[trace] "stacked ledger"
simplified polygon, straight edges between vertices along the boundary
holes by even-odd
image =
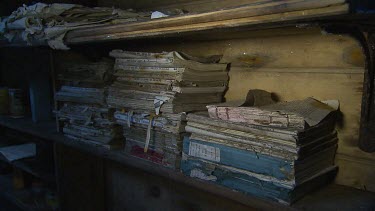
[[[182,136],[186,122],[185,112],[205,110],[207,105],[221,102],[228,82],[227,65],[217,63],[220,58],[216,56],[208,58],[197,58],[178,52],[149,53],[143,52],[133,52],[118,50],[113,50],[109,55],[115,58],[114,75],[116,79],[109,89],[107,101],[109,106],[117,109],[114,115],[116,122],[124,126],[124,135],[126,139],[125,152],[131,155],[142,158],[174,169],[179,168],[182,148]]]
[[[89,64],[76,64],[69,67],[62,73],[59,74],[59,78],[63,83],[60,90],[56,93],[55,98],[60,104],[60,108],[56,113],[58,120],[63,123],[63,132],[65,136],[73,140],[79,141],[83,141],[87,143],[100,145],[109,148],[117,148],[123,146],[122,128],[113,121],[113,112],[108,107],[106,103],[106,91],[105,87],[109,82],[112,68],[110,63],[97,62]]]
[[[337,107],[326,102],[320,102],[310,97],[304,100],[281,103],[257,107],[234,107],[223,105],[208,106],[208,113],[188,114],[186,132],[190,132],[192,136],[184,138],[183,145],[183,153],[181,168],[184,174],[213,182],[249,194],[263,198],[275,200],[282,203],[290,204],[311,190],[332,180],[338,168],[334,164],[334,158],[338,140],[335,129],[335,121],[334,114]]]

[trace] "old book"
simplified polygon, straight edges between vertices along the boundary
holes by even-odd
[[[144,144],[135,140],[129,138],[126,140],[125,151],[126,153],[132,156],[145,160],[149,161],[162,166],[174,169],[178,169],[180,168],[181,158],[181,153],[176,153],[176,152],[163,149],[159,149],[152,145],[150,145],[148,151],[144,153]]]
[[[212,71],[227,71],[227,64],[223,64],[217,63],[221,57],[215,56],[216,57],[203,58],[193,57],[189,55],[179,52],[174,51],[172,52],[155,53],[141,52],[134,52],[118,50],[114,50],[110,52],[110,56],[115,57],[116,59],[115,69],[123,69],[117,65],[134,66],[159,67],[168,68],[188,68],[193,70]]]
[[[93,126],[76,124],[66,123],[64,126],[63,130],[64,134],[71,136],[69,137],[74,137],[87,140],[91,140],[100,143],[107,144],[111,144],[111,142],[114,142],[122,139],[122,128],[117,126],[110,127],[106,128],[102,128]]]
[[[329,133],[334,130],[335,124],[335,118],[327,118],[320,123],[314,126],[308,128],[304,130],[293,128],[283,128],[273,127],[262,125],[257,125],[244,123],[232,122],[231,121],[212,118],[210,118],[206,112],[200,112],[198,113],[192,113],[188,114],[187,118],[188,122],[214,126],[219,127],[251,133],[258,136],[265,136],[283,140],[288,141],[294,143],[298,145],[307,142],[312,139],[319,136]]]
[[[101,60],[103,61],[95,62],[73,63],[69,63],[64,65],[63,71],[58,74],[58,80],[74,84],[88,83],[94,86],[103,86],[111,81],[113,72],[113,62],[109,60]]]
[[[270,176],[277,179],[288,181],[290,181],[295,184],[306,179],[307,177],[333,165],[333,160],[337,146],[337,142],[333,145],[325,148],[318,152],[299,160],[290,160],[269,155],[262,154],[257,152],[223,144],[191,139],[185,137],[183,145],[183,152],[189,156],[219,164],[249,171],[259,174]]]
[[[167,82],[162,83],[156,80],[149,80],[149,82],[145,82],[129,81],[126,78],[118,77],[111,87],[113,87],[131,90],[146,91],[154,93],[165,92],[171,91],[172,92],[188,94],[213,93],[221,93],[225,91],[226,87],[226,83],[221,81],[217,82],[215,81],[210,84],[209,82],[202,82],[200,87],[196,82],[191,82],[191,84],[181,84],[165,83]]]
[[[151,121],[152,129],[166,132],[170,133],[177,134],[184,132],[185,123],[183,122],[185,114],[181,113],[182,114],[174,114],[158,116],[153,117],[147,113],[134,113],[130,111],[126,112],[116,111],[114,114],[115,121],[119,124],[124,126],[128,126],[135,125],[135,126],[147,128]]]
[[[237,190],[286,203],[291,203],[300,196],[326,182],[327,175],[331,180],[335,173],[334,159],[337,147],[337,134],[334,129],[335,125],[334,111],[338,108],[328,104],[339,105],[335,102],[320,102],[311,98],[300,101],[294,101],[286,103],[276,103],[270,98],[271,94],[261,90],[251,90],[246,97],[246,100],[208,106],[208,113],[200,112],[196,114],[188,114],[185,130],[192,134],[183,140],[183,157],[181,165],[182,171],[187,175],[211,181]]]
[[[156,98],[161,97],[165,97],[169,98],[168,102],[173,103],[191,103],[189,104],[195,103],[200,104],[204,103],[207,104],[213,102],[222,101],[222,93],[212,93],[208,94],[204,93],[200,94],[188,94],[184,93],[184,94],[173,92],[162,92],[156,93],[143,91],[133,90],[128,90],[114,87],[110,87],[109,92],[108,99],[112,98],[123,99],[132,99],[152,101]]]
[[[183,153],[181,164],[181,168],[183,173],[188,176],[193,177],[227,187],[231,189],[261,198],[275,201],[286,204],[291,204],[308,193],[333,181],[334,178],[337,172],[337,166],[331,166],[315,174],[310,175],[309,177],[297,184],[294,184],[268,176],[258,174],[248,171],[209,162],[194,158]]]
[[[96,88],[76,87],[70,86],[62,86],[60,90],[56,93],[55,98],[56,100],[66,102],[71,102],[89,104],[94,104],[105,105],[105,91],[104,89]]]
[[[181,152],[182,146],[182,134],[173,134],[155,130],[150,130],[150,139],[149,144],[159,149],[165,149],[170,151]],[[131,127],[124,126],[124,132],[123,134],[125,138],[135,140],[144,144],[145,144],[147,136],[147,128],[131,126]]]
[[[213,118],[227,120],[233,122],[240,122],[257,125],[261,125],[284,128],[289,128],[304,129],[309,126],[313,126],[318,124],[330,114],[338,109],[338,107],[331,107],[331,106],[312,98],[307,98],[307,99],[295,101],[279,103],[257,107],[237,107],[227,106],[226,104],[216,105],[211,105],[207,106],[210,117]]]
[[[85,124],[95,124],[103,126],[114,124],[110,120],[112,115],[108,108],[92,105],[86,105],[69,103],[65,103],[56,113],[57,117],[62,121],[67,121]]]
[[[62,131],[66,137],[72,140],[84,142],[91,142],[97,145],[101,145],[107,148],[117,148],[124,144],[123,132],[122,127],[116,125],[112,119],[113,112],[106,107],[96,104],[91,104],[75,103],[67,102],[56,112],[56,117],[64,124]]]
[[[110,88],[107,101],[111,107],[140,110],[158,113],[176,113],[205,110],[205,106],[212,102],[221,102],[228,81],[227,64],[221,64],[217,63],[220,58],[216,56],[208,58],[197,58],[178,52],[164,52],[160,53],[134,52],[118,50],[113,50],[109,55],[116,58],[115,67],[114,65],[116,79]]]
[[[297,160],[301,160],[313,154],[337,144],[337,139],[336,132],[325,136],[320,137],[308,144],[303,145],[299,147],[294,151],[279,149],[270,145],[258,145],[250,143],[231,141],[230,139],[216,138],[212,136],[208,136],[195,133],[190,135],[190,140],[196,140],[208,143],[212,143],[235,148],[248,151],[251,153],[255,153],[263,155],[266,155],[286,160],[292,161]]]
[[[229,78],[228,73],[223,71],[214,71],[208,72],[186,69],[188,68],[168,68],[146,67],[142,67],[136,68],[136,66],[120,66],[122,67],[117,67],[114,76],[127,78],[129,80],[135,80],[139,78],[142,79],[151,78],[155,80],[163,80],[170,83],[172,82],[191,81],[199,81],[203,82],[214,81],[222,81],[227,82]]]

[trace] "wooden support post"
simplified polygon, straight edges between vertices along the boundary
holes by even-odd
[[[57,111],[58,109],[58,103],[55,97],[56,91],[57,91],[56,86],[57,88],[56,81],[56,75],[55,71],[54,62],[53,50],[50,50],[49,57],[50,75],[52,86],[54,102],[54,110]],[[58,118],[56,116],[56,129],[58,133],[60,130],[60,126]]]
[[[364,37],[367,40],[364,46],[364,50],[366,54],[367,59],[366,66],[367,64],[364,80],[363,92],[362,105],[361,122],[360,127],[360,135],[359,146],[363,151],[370,152],[375,152],[375,79],[374,75],[375,71],[375,29],[367,33]]]

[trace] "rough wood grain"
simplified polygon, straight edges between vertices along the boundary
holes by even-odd
[[[165,35],[186,32],[200,31],[212,29],[246,26],[260,24],[282,22],[293,20],[299,20],[344,14],[348,12],[348,5],[342,3],[342,5],[320,8],[289,11],[272,14],[249,17],[245,17],[225,19],[213,20],[210,22],[191,22],[189,16],[186,16],[184,20],[177,19],[180,23],[166,24],[162,21],[168,22],[169,19],[151,21],[147,22],[130,24],[124,25],[124,27],[117,26],[112,26],[107,29],[107,27],[93,28],[85,30],[72,31],[67,34],[66,41],[68,44],[89,42],[105,41],[152,36]],[[174,20],[174,18],[170,18],[170,20]]]

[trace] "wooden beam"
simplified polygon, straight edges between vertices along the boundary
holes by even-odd
[[[211,22],[234,19],[253,17],[273,14],[289,12],[295,11],[315,9],[327,7],[342,4],[346,1],[340,0],[299,0],[275,1],[263,0],[263,1],[235,8],[197,14],[189,14],[185,15],[140,22],[132,23],[118,24],[102,27],[98,30],[94,28],[79,29],[71,33],[74,36],[83,36],[96,35],[106,33],[117,33],[127,31],[131,31],[149,29],[155,29],[176,26],[181,26]]]
[[[359,146],[363,151],[368,152],[375,152],[375,51],[374,47],[375,43],[375,29],[371,29],[373,30],[363,36],[363,45],[367,58],[366,66],[367,64],[364,80],[363,91],[363,95],[361,112],[360,135]]]
[[[170,24],[169,19],[152,21],[122,25],[116,25],[108,27],[101,27],[78,30],[69,32],[66,37],[66,41],[68,44],[93,42],[102,41],[111,41],[123,39],[147,37],[176,34],[186,32],[191,32],[228,28],[248,26],[272,23],[277,23],[296,20],[304,20],[314,18],[321,18],[321,17],[338,15],[347,13],[349,9],[348,4],[341,4],[322,8],[279,13],[275,14],[223,20],[213,21],[201,23],[196,23],[188,19],[186,20],[182,20],[182,24]]]

